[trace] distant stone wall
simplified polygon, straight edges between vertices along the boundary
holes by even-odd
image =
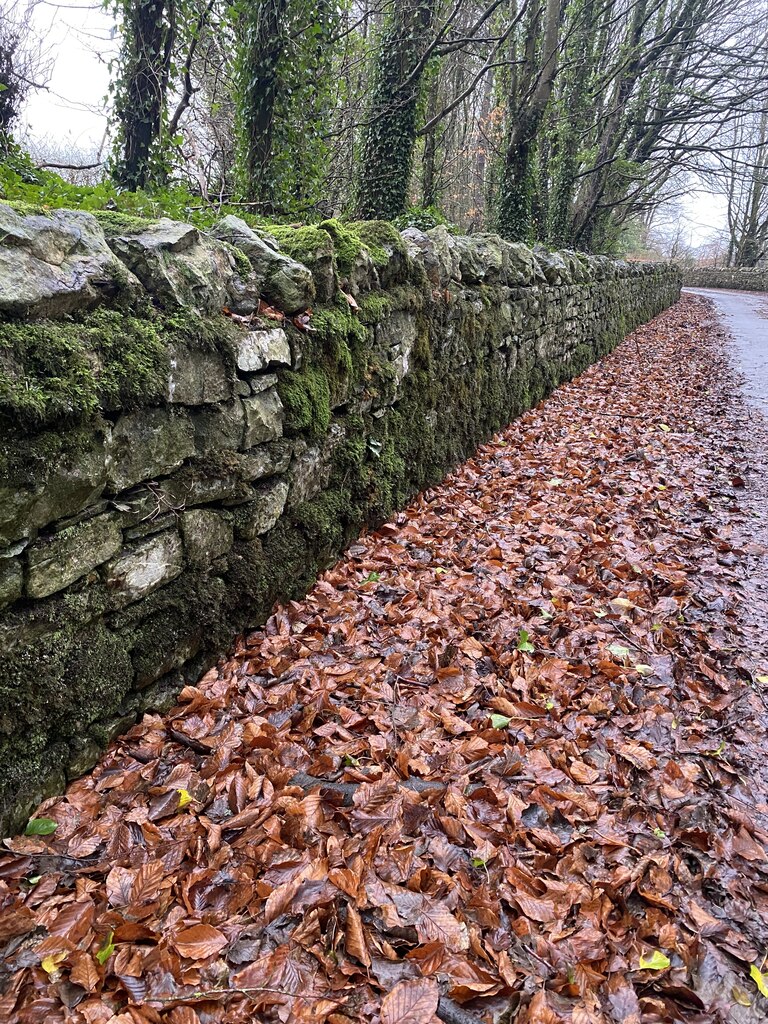
[[[59,212],[45,216],[20,215],[0,206],[0,826],[6,831],[23,823],[32,805],[91,768],[103,747],[145,711],[170,708],[185,678],[195,677],[239,630],[262,623],[276,600],[304,595],[318,572],[368,523],[380,523],[471,453],[482,440],[615,346],[626,333],[676,301],[681,286],[676,270],[663,265],[632,265],[567,253],[544,255],[490,236],[454,237],[444,230],[398,233],[382,223],[275,229],[275,237],[254,235],[242,222],[227,217],[210,236],[174,222],[141,223],[114,216]],[[277,322],[273,306],[294,317]]]
[[[683,287],[713,289],[740,290],[758,292],[768,292],[768,268],[760,269],[694,268],[685,270],[683,274]]]

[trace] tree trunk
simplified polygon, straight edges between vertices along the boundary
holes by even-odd
[[[378,54],[374,85],[363,135],[361,156],[356,189],[356,212],[358,217],[372,219],[393,219],[404,211],[407,204],[416,135],[416,119],[424,58],[438,0],[405,0],[396,4],[382,38]]]
[[[422,205],[426,208],[436,205],[438,201],[437,176],[436,164],[437,158],[437,134],[438,128],[436,125],[425,137],[424,146],[422,188]],[[438,111],[439,84],[439,75],[435,74],[429,85],[426,116],[427,122],[431,121]]]
[[[527,94],[521,105],[516,96],[510,97],[510,122],[503,163],[496,215],[497,228],[504,237],[514,241],[530,241],[533,229],[534,190],[536,186],[533,160],[536,150],[537,135],[551,96],[557,71],[560,27],[561,0],[546,0],[540,42],[536,41],[537,26],[532,23],[526,59],[526,72],[521,84]],[[533,43],[539,51],[539,60],[535,61],[531,51]]]
[[[165,180],[167,173],[160,149],[169,72],[175,35],[175,8],[173,0],[136,0],[127,5],[123,27],[124,85],[116,104],[116,113],[122,129],[122,154],[112,173],[118,184],[129,190],[141,189]]]
[[[284,45],[284,23],[288,0],[258,0],[251,2],[246,1],[243,5],[240,27],[241,43],[238,65],[238,116],[242,191],[245,198],[260,202],[268,212],[272,208],[275,197],[275,185],[273,144],[275,109],[279,94],[279,67]]]

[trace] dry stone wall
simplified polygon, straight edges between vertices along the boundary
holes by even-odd
[[[628,331],[677,300],[681,281],[667,265],[632,265],[569,253],[546,254],[503,242],[495,236],[453,237],[445,229],[399,234],[388,224],[326,224],[257,235],[237,218],[225,218],[210,235],[166,220],[154,224],[62,211],[43,216],[0,207],[0,824],[5,832],[22,823],[33,804],[91,768],[103,747],[145,712],[169,709],[185,678],[195,677],[239,630],[263,622],[276,600],[303,595],[317,574],[367,524],[379,523],[472,452],[482,440],[612,348]],[[289,316],[275,321],[275,306]]]
[[[693,268],[684,270],[683,281],[685,287],[696,288],[736,290],[759,292],[768,292],[768,268],[758,269],[714,268]]]

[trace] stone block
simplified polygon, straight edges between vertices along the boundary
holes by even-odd
[[[289,484],[286,479],[281,478],[258,485],[254,490],[254,500],[241,509],[238,518],[238,535],[240,539],[250,541],[267,532],[277,523],[285,508],[289,491]]]
[[[114,556],[122,547],[122,533],[114,517],[108,515],[94,518],[64,530],[31,546],[27,552],[28,577],[26,587],[27,597],[38,599],[43,598],[62,590]]]
[[[23,571],[21,557],[6,557],[0,553],[0,607],[8,605],[21,597],[23,590]]]
[[[53,455],[48,455],[50,434],[43,434],[19,445],[14,454],[27,463],[27,469],[20,475],[12,473],[0,482],[0,544],[8,544],[34,535],[35,531],[61,519],[77,514],[97,500],[103,491],[106,481],[106,453],[102,434],[94,432],[86,437],[83,431],[70,436],[64,435],[63,442],[57,437]]]
[[[283,407],[276,389],[272,389],[243,400],[243,404],[245,409],[246,425],[243,445],[246,450],[264,442],[276,440],[282,436],[284,414]]]
[[[195,453],[194,427],[188,413],[179,409],[154,408],[137,410],[120,416],[113,430],[107,446],[107,486],[114,494],[139,483],[169,474]]]
[[[81,777],[97,764],[102,749],[96,741],[88,737],[83,738],[77,737],[70,743],[70,757],[66,769],[67,780],[70,781]]]
[[[233,382],[221,355],[215,351],[191,348],[178,345],[169,350],[170,369],[168,383],[168,401],[174,404],[193,405],[209,404],[225,401],[232,396]]]
[[[287,504],[293,506],[299,505],[318,495],[328,484],[331,472],[333,452],[346,437],[346,431],[340,423],[336,422],[331,425],[328,435],[321,444],[307,447],[304,451],[298,450],[291,465],[291,485]]]
[[[233,544],[233,528],[230,522],[220,513],[204,509],[193,509],[184,513],[181,519],[181,526],[185,551],[190,562],[197,566],[207,565],[230,550]]]
[[[277,374],[269,373],[251,377],[248,383],[248,390],[247,394],[258,394],[268,389],[277,385],[279,379]]]
[[[406,311],[395,310],[375,326],[375,337],[377,346],[384,348],[405,345],[410,350],[418,338],[418,327],[416,317]]]
[[[141,291],[139,283],[110,251],[98,221],[86,211],[53,210],[44,215],[36,214],[23,215],[4,205],[0,205],[0,312],[23,317],[60,317],[76,311],[95,307],[115,298],[122,292],[133,295]]]
[[[242,447],[245,427],[245,415],[242,401],[238,397],[234,401],[191,412],[195,436],[195,447],[199,454],[223,450],[238,450]]]
[[[236,363],[239,370],[245,373],[253,373],[277,366],[291,366],[291,351],[286,332],[280,327],[251,331],[236,338],[234,343]]]
[[[254,282],[249,288],[249,278],[243,279],[239,274],[231,248],[208,236],[204,236],[192,225],[162,219],[157,222],[109,239],[109,245],[114,252],[162,306],[168,308],[181,307],[208,313],[219,312],[223,307],[235,303],[242,314],[256,308],[259,299]]]
[[[121,607],[143,598],[178,576],[183,570],[183,554],[181,538],[177,533],[168,531],[144,540],[126,549],[105,568],[105,580],[112,593],[113,604]]]
[[[280,252],[274,239],[267,235],[259,235],[237,216],[227,215],[210,231],[213,236],[235,246],[247,256],[253,268],[258,289],[270,303],[289,315],[301,312],[311,305],[315,296],[315,284],[311,270]]]

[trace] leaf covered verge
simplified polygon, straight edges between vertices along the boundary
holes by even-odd
[[[768,821],[763,674],[744,652],[735,600],[753,548],[742,543],[745,514],[740,411],[720,340],[702,300],[687,298],[484,446],[471,460],[382,529],[359,540],[304,600],[277,610],[264,629],[247,637],[164,718],[150,715],[112,748],[95,771],[37,810],[56,830],[7,841],[0,859],[0,1019],[85,1024],[199,1024],[248,1021],[432,1024],[458,1010],[470,1020],[588,1024],[765,1020],[763,960],[768,944]]]

